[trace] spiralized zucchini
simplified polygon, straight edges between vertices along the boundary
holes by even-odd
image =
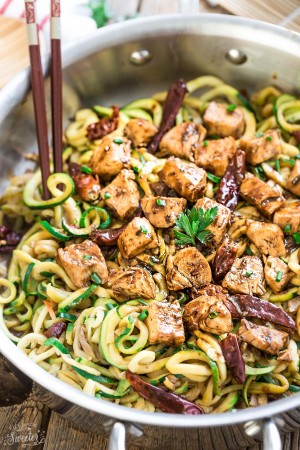
[[[166,262],[169,255],[174,255],[177,250],[172,232],[167,240],[163,229],[156,230],[159,245],[152,261],[143,261],[152,272],[156,298],[116,301],[112,289],[93,280],[87,287],[77,288],[65,271],[55,260],[59,248],[81,243],[94,231],[121,227],[125,222],[113,216],[102,198],[94,204],[85,203],[75,191],[73,180],[67,173],[70,161],[87,167],[95,150],[102,140],[89,141],[87,133],[88,126],[112,114],[114,109],[100,105],[78,111],[65,133],[67,146],[63,152],[64,173],[51,174],[47,183],[52,198],[43,201],[40,170],[12,178],[2,198],[0,221],[4,218],[14,221],[19,229],[28,229],[13,253],[6,278],[0,278],[0,329],[30,358],[54,376],[91,396],[146,411],[156,411],[155,407],[133,390],[125,377],[125,371],[129,370],[155,386],[160,385],[203,408],[204,412],[222,413],[237,408],[274,400],[288,391],[296,392],[300,390],[299,358],[300,354],[300,307],[292,307],[300,293],[300,257],[298,248],[284,258],[291,274],[288,286],[282,292],[273,292],[269,287],[263,298],[292,315],[296,322],[297,330],[286,349],[291,359],[268,358],[265,354],[247,345],[242,348],[247,378],[244,384],[238,384],[228,369],[222,352],[221,341],[226,335],[217,336],[205,331],[198,330],[186,334],[185,344],[178,348],[157,343],[150,345],[146,309],[154,301],[164,302],[178,300],[183,308],[188,299],[185,291],[177,293],[169,291],[166,280]],[[176,125],[191,121],[198,125],[203,123],[203,115],[210,101],[225,102],[234,109],[236,105],[243,114],[245,126],[241,139],[251,139],[271,129],[279,129],[281,133],[281,153],[275,158],[248,168],[255,175],[281,192],[285,192],[288,178],[300,155],[299,147],[294,132],[300,132],[300,100],[272,86],[267,86],[254,93],[249,100],[236,89],[217,77],[208,75],[187,82],[188,92],[176,117]],[[159,128],[163,114],[163,104],[168,93],[160,92],[152,97],[137,99],[120,108],[119,122],[112,136],[123,136],[125,125],[133,118],[144,119]],[[154,196],[153,183],[160,181],[159,174],[167,160],[148,153],[146,148],[133,148],[129,158],[141,195]],[[236,256],[254,255],[261,257],[260,250],[246,237],[247,220],[266,220],[258,209],[242,200],[233,216],[228,233],[237,250]],[[108,256],[106,262],[109,269],[128,268],[131,262],[118,254]],[[214,200],[221,178],[209,172],[205,196]],[[47,338],[46,333],[54,324],[63,324],[63,331],[60,336]],[[216,255],[214,250],[205,255],[210,264]],[[297,200],[290,192],[287,204]],[[235,331],[241,324],[235,319]]]

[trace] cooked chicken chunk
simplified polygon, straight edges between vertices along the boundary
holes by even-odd
[[[242,258],[236,258],[230,270],[226,275],[222,283],[222,286],[228,289],[232,292],[236,293],[240,293],[253,295],[262,295],[266,292],[263,271],[263,266],[261,261],[258,257],[254,256],[246,256]]]
[[[300,228],[300,201],[298,201],[286,205],[286,206],[280,209],[275,213],[273,218],[273,222],[279,226],[285,232],[283,233],[291,235],[297,232]]]
[[[251,165],[256,165],[275,157],[281,152],[280,136],[278,131],[274,130],[269,130],[263,135],[265,136],[249,139],[241,139],[239,144],[241,149],[245,151],[247,160]]]
[[[149,143],[151,139],[158,131],[157,127],[147,120],[143,119],[132,119],[128,121],[124,130],[124,134],[132,141],[133,147],[145,147]]]
[[[138,267],[122,268],[121,267],[117,269],[112,269],[109,273],[109,278],[108,283],[111,288],[113,292],[113,296],[120,301],[131,299],[141,298],[150,299],[154,299],[155,295],[155,283],[150,273],[146,269]]]
[[[187,247],[178,251],[174,256],[170,255],[167,260],[166,270],[167,269],[166,279],[169,290],[178,290],[194,286],[198,287],[203,286],[211,282],[212,276],[210,267],[207,261],[200,251],[193,247]]]
[[[160,175],[161,178],[169,188],[173,189],[180,195],[193,203],[202,196],[206,185],[206,172],[192,163],[185,163],[178,158],[170,157],[165,164],[164,168],[161,170]]]
[[[199,296],[187,304],[184,309],[183,319],[186,326],[189,331],[192,331],[200,328],[204,331],[219,335],[230,332],[233,327],[231,315],[229,311],[222,301],[216,296]]]
[[[256,325],[244,319],[241,320],[241,325],[238,331],[238,335],[242,340],[264,352],[275,355],[278,354],[282,347],[286,346],[288,342],[288,335],[287,333],[270,328],[269,327]]]
[[[267,284],[269,285],[273,292],[277,293],[283,290],[289,280],[289,269],[287,264],[279,258],[271,256],[269,256],[266,261],[264,269],[265,277]]]
[[[98,147],[94,151],[93,155],[91,159],[91,164],[93,173],[98,175],[104,180],[108,180],[119,174],[122,169],[129,167],[130,159],[130,142],[127,138],[121,137],[122,143],[115,143],[115,137],[108,136],[103,139]]]
[[[106,205],[114,211],[120,218],[125,219],[130,218],[139,206],[140,195],[137,184],[134,180],[135,180],[134,172],[130,170],[124,169],[111,183],[101,190],[101,195],[104,200]]]
[[[135,217],[126,227],[120,236],[118,240],[118,244],[121,254],[126,258],[131,258],[143,252],[147,249],[151,249],[156,248],[159,244],[157,236],[154,229],[150,223],[146,218]]]
[[[249,239],[254,243],[261,253],[272,256],[284,256],[286,253],[284,243],[284,235],[281,229],[275,224],[255,221],[248,221],[247,224],[246,233]]]
[[[191,298],[194,299],[201,296],[208,296],[208,297],[212,296],[222,300],[223,301],[227,299],[228,295],[227,291],[224,289],[219,285],[211,284],[207,284],[206,286],[198,288],[196,287],[191,288],[190,293]]]
[[[149,314],[145,321],[148,328],[149,334],[148,339],[150,344],[159,343],[170,346],[179,346],[183,344],[185,340],[185,337],[181,312],[181,307],[177,301],[171,304],[169,303],[163,303],[154,301],[150,305],[148,309]]]
[[[223,139],[210,140],[206,140],[200,143],[196,149],[195,154],[195,162],[197,166],[202,167],[218,176],[223,176],[226,170],[230,160],[233,156],[235,152],[235,139],[231,137],[227,137]]]
[[[284,205],[285,201],[279,192],[269,185],[258,178],[253,176],[245,178],[241,185],[240,189],[240,193],[244,199],[255,205],[260,211],[268,217],[271,217],[274,212]]]
[[[205,124],[208,129],[208,134],[223,137],[231,136],[237,139],[241,136],[244,130],[244,115],[241,109],[237,107],[232,111],[227,111],[228,105],[212,101],[208,106],[204,114],[203,119]]]
[[[297,160],[293,169],[287,181],[286,188],[294,194],[298,196],[300,196],[300,160]]]
[[[187,201],[182,198],[160,197],[143,197],[141,204],[143,211],[145,215],[152,225],[158,228],[168,228],[174,226],[179,214],[185,210]]]
[[[206,130],[202,125],[198,125],[192,122],[184,122],[172,128],[164,135],[160,143],[160,147],[159,156],[171,155],[194,162],[194,154],[197,147],[201,142],[204,138],[206,134]]]
[[[93,242],[89,240],[86,240],[80,244],[73,244],[66,247],[58,249],[56,260],[59,265],[62,266],[69,277],[76,287],[80,288],[91,285],[91,276],[93,273],[97,274],[100,279],[102,284],[106,283],[108,279],[108,272],[105,260],[99,247]]]
[[[217,202],[206,197],[205,197],[197,201],[195,205],[196,208],[201,208],[205,211],[214,207],[218,207],[218,212],[216,217],[212,224],[207,227],[206,230],[210,231],[212,235],[212,239],[208,242],[213,246],[218,246],[221,242],[223,238],[230,220],[231,218],[231,211],[227,207],[222,205]]]

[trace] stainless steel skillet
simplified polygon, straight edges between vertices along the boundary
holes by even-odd
[[[213,74],[221,77],[234,86],[251,89],[269,84],[276,84],[289,92],[300,87],[299,59],[300,55],[300,35],[265,23],[230,16],[204,15],[173,15],[134,20],[105,28],[66,49],[64,55],[64,116],[66,120],[82,105],[122,103],[167,88],[169,82],[181,76],[187,79],[204,74]],[[162,414],[152,414],[126,408],[102,400],[91,398],[58,380],[36,365],[17,349],[0,329],[0,351],[23,379],[34,380],[33,392],[36,397],[83,428],[92,431],[101,432],[114,424],[110,448],[124,448],[125,428],[139,446],[147,447],[143,434],[147,434],[148,426],[155,427],[157,435],[157,449],[162,441],[165,448],[172,448],[172,441],[180,438],[181,428],[215,428],[215,433],[224,443],[224,448],[240,448],[254,443],[253,435],[261,438],[264,433],[264,449],[280,449],[278,427],[282,431],[290,431],[300,426],[300,394],[279,400],[262,407],[217,415],[185,416]],[[35,148],[34,122],[30,96],[28,75],[25,71],[0,92],[0,158],[1,190],[5,187],[7,174],[11,171],[21,173],[27,166],[21,155]]]

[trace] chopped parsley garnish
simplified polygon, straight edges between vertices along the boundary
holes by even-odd
[[[92,169],[89,167],[83,165],[82,167],[81,165],[81,172],[88,174],[92,174]]]
[[[162,199],[156,199],[156,204],[159,206],[165,206],[166,205],[166,201]]]
[[[261,138],[259,137],[263,137],[264,133],[262,132],[257,132],[256,135],[256,137]]]
[[[209,172],[207,172],[207,178],[215,183],[220,183],[221,179],[221,178],[216,176]]]
[[[227,107],[227,111],[230,112],[234,111],[236,109],[237,105],[235,104],[231,104]]]
[[[253,274],[253,271],[246,271],[246,276],[249,277]]]
[[[148,230],[145,226],[141,225],[143,226],[140,226],[140,229],[143,234],[148,234]]]
[[[194,207],[190,210],[186,210],[186,214],[181,213],[176,221],[176,225],[174,229],[174,234],[176,239],[175,242],[178,245],[182,245],[191,244],[196,245],[196,239],[204,244],[212,237],[212,233],[208,230],[205,230],[208,226],[212,224],[216,217],[218,213],[218,207],[214,206],[216,207],[210,208],[205,211],[201,208],[198,209]]]
[[[123,140],[120,138],[115,138],[113,141],[114,143],[119,144],[119,145],[123,143]]]
[[[100,285],[101,283],[101,279],[97,273],[92,273],[91,278],[95,284]]]
[[[215,311],[213,312],[208,315],[209,319],[213,319],[217,317],[218,317],[219,314]]]
[[[276,282],[280,282],[282,278],[283,274],[283,272],[279,270],[277,273],[275,280]]]
[[[137,166],[135,166],[132,168],[135,173],[138,174],[139,174],[140,170]]]
[[[84,255],[83,258],[84,260],[88,260],[92,259],[92,256],[90,255]]]
[[[293,234],[293,237],[296,243],[296,244],[300,244],[300,233],[298,232],[297,232]]]
[[[266,141],[272,141],[272,136],[266,136],[265,140],[266,138]]]
[[[206,140],[204,140],[203,143],[203,147],[206,147],[208,145],[208,141]]]
[[[104,195],[104,199],[108,199],[111,198],[111,194],[109,192],[105,192]]]
[[[284,233],[287,233],[291,231],[291,225],[289,224],[287,224],[284,229]]]

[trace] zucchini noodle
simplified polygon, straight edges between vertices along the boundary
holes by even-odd
[[[275,155],[257,164],[246,163],[247,177],[254,176],[285,197],[285,208],[299,208],[285,226],[279,225],[292,249],[279,259],[286,269],[286,280],[281,289],[274,289],[270,282],[259,297],[278,307],[295,320],[297,332],[290,331],[289,343],[274,356],[238,339],[246,370],[246,381],[240,384],[234,377],[223,353],[222,341],[228,337],[228,332],[216,334],[203,327],[191,330],[185,329],[185,339],[182,345],[167,344],[158,337],[153,344],[152,333],[155,327],[148,316],[153,305],[180,305],[182,314],[191,300],[199,295],[199,287],[191,282],[178,291],[170,289],[168,261],[175,259],[180,250],[172,227],[155,227],[156,244],[129,258],[119,251],[120,244],[99,244],[108,275],[100,276],[93,268],[90,279],[79,287],[77,278],[68,271],[58,256],[81,245],[94,234],[103,236],[127,224],[134,217],[119,214],[117,208],[109,204],[111,193],[103,189],[114,184],[116,179],[115,166],[122,162],[124,171],[130,171],[139,199],[161,198],[154,206],[164,206],[165,199],[181,197],[173,188],[158,196],[157,189],[163,185],[161,175],[169,156],[182,157],[162,147],[154,155],[147,151],[146,143],[132,144],[129,153],[111,165],[114,174],[97,175],[91,162],[92,157],[101,147],[104,135],[91,140],[88,130],[89,126],[103,120],[114,118],[115,108],[99,105],[78,110],[65,132],[66,147],[63,153],[63,173],[53,173],[46,182],[52,198],[43,201],[40,169],[12,178],[1,199],[0,225],[13,224],[24,235],[12,253],[6,276],[0,279],[0,328],[27,356],[49,373],[88,395],[133,408],[153,412],[159,409],[132,388],[126,377],[125,370],[140,375],[143,380],[195,403],[206,413],[219,413],[267,403],[288,393],[300,391],[299,361],[300,357],[300,203],[294,187],[298,183],[289,181],[300,157],[300,100],[274,86],[266,86],[254,93],[248,98],[216,76],[206,75],[187,82],[187,91],[173,125],[183,128],[188,121],[198,128],[208,128],[205,114],[211,102],[222,103],[233,117],[236,112],[242,116],[243,128],[239,136],[234,139],[234,151],[243,146],[243,142],[261,137],[278,130],[279,149]],[[255,257],[262,261],[266,270],[271,254],[265,254],[256,240],[249,237],[249,223],[273,222],[256,204],[241,197],[225,232],[234,245],[236,258]],[[119,108],[116,125],[107,135],[116,146],[124,145],[124,138],[130,140],[127,127],[137,119],[140,124],[145,121],[154,136],[161,125],[167,92],[159,92],[152,97],[136,99]],[[139,270],[149,273],[153,287],[151,296],[116,294],[114,285],[106,281],[113,274]],[[92,203],[81,197],[73,176],[68,175],[70,163],[78,165],[82,174],[92,177],[100,186],[101,196]],[[215,201],[225,169],[220,174],[214,171],[214,160],[211,168],[203,167],[207,172],[207,180],[203,191],[206,198]],[[205,263],[213,267],[219,251],[211,245],[204,246],[197,241]],[[203,148],[216,145],[221,136],[207,133],[200,142]],[[277,326],[259,318],[245,317],[256,326],[266,326],[273,331]],[[232,316],[232,333],[238,335],[242,317]],[[95,255],[84,254],[83,261],[92,265]],[[134,241],[149,234],[142,226]],[[284,268],[275,273],[278,283],[283,277]],[[131,282],[139,289],[139,279],[132,278]],[[118,194],[130,189],[117,186]],[[181,146],[191,137],[184,135]],[[60,333],[50,333],[56,327],[60,328]],[[186,163],[187,151],[180,160]],[[182,279],[187,283],[186,274],[181,273]],[[211,322],[215,314],[207,313]],[[120,196],[117,206],[123,204]],[[109,154],[110,146],[104,150]]]

